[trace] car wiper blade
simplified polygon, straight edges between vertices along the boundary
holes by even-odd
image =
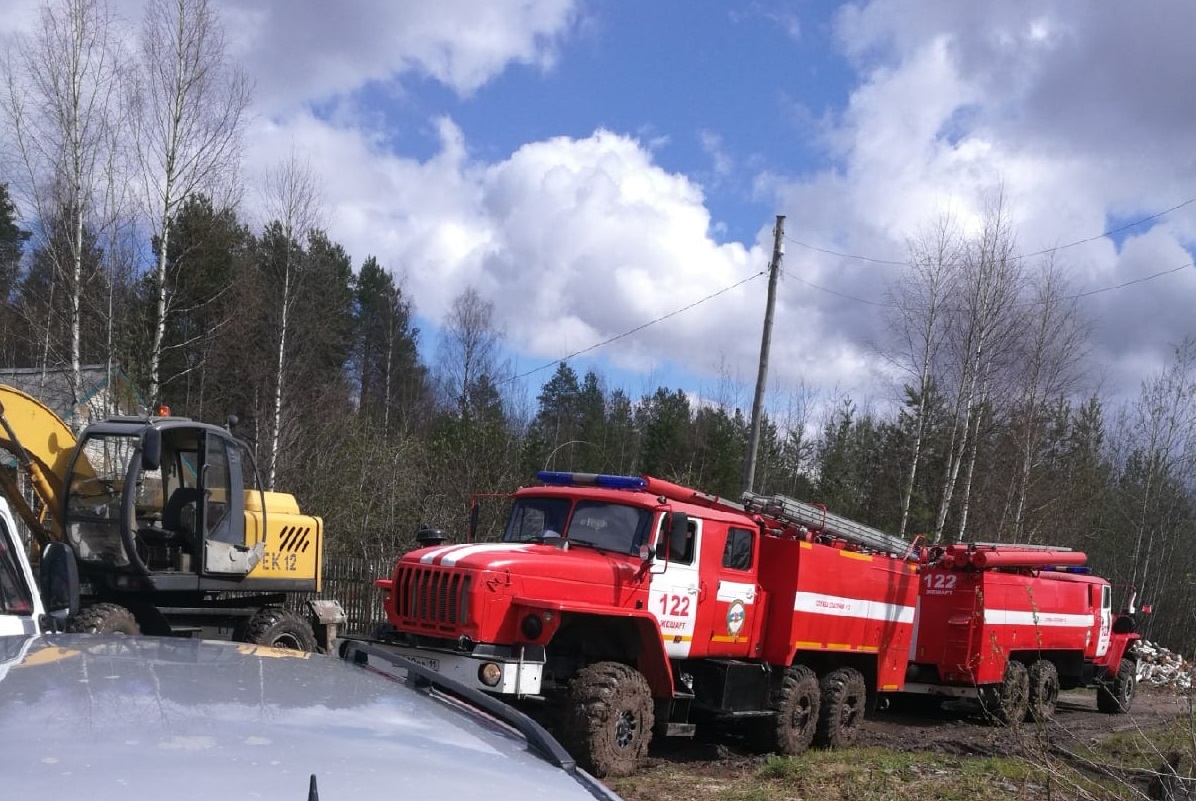
[[[527,715],[501,700],[447,678],[433,670],[395,653],[389,652],[385,647],[368,641],[353,639],[342,641],[340,657],[355,664],[368,665],[371,658],[383,660],[392,666],[406,671],[408,685],[418,689],[433,689],[470,705],[501,721],[521,734],[532,749],[553,765],[572,773],[577,771],[576,761],[546,729]]]

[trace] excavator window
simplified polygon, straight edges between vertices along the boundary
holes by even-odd
[[[205,538],[228,543],[239,543],[243,538],[242,533],[233,530],[229,513],[229,505],[231,490],[229,460],[225,442],[217,436],[209,434],[206,438],[205,446],[204,497],[204,526]]]

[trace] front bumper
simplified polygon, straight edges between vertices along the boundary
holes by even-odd
[[[541,693],[544,668],[544,653],[542,648],[526,649],[519,647],[502,648],[479,644],[469,653],[453,650],[386,643],[384,647],[393,652],[463,685],[492,694],[523,696],[535,696]],[[498,678],[494,683],[488,683],[481,677],[487,673]],[[497,670],[486,667],[493,664]]]

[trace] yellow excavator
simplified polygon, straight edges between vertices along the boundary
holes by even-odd
[[[294,594],[319,592],[322,587],[323,524],[321,518],[301,513],[293,494],[263,490],[250,449],[227,428],[170,415],[166,408],[147,416],[118,416],[88,425],[78,437],[54,411],[21,390],[0,383],[0,448],[15,457],[17,470],[0,466],[0,489],[31,531],[35,552],[52,542],[62,542],[72,550],[82,587],[84,604],[67,625],[72,631],[219,638],[331,654],[344,612],[335,600],[308,600],[304,616],[287,607]],[[23,491],[19,473],[25,475],[31,495]]]

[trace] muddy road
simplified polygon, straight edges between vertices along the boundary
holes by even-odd
[[[1020,730],[1002,727],[988,722],[977,704],[959,701],[948,702],[938,711],[924,714],[884,711],[870,713],[861,726],[853,745],[880,748],[903,752],[928,752],[961,756],[1017,756],[1026,754],[1028,733],[1040,745],[1049,744],[1058,752],[1073,752],[1079,747],[1087,748],[1117,734],[1157,730],[1182,717],[1191,715],[1190,697],[1140,685],[1129,714],[1111,715],[1097,712],[1094,690],[1062,692],[1055,717],[1041,727],[1026,722]],[[739,772],[768,758],[754,753],[729,736],[709,741],[674,741],[654,744],[647,767],[680,764],[720,763]]]

